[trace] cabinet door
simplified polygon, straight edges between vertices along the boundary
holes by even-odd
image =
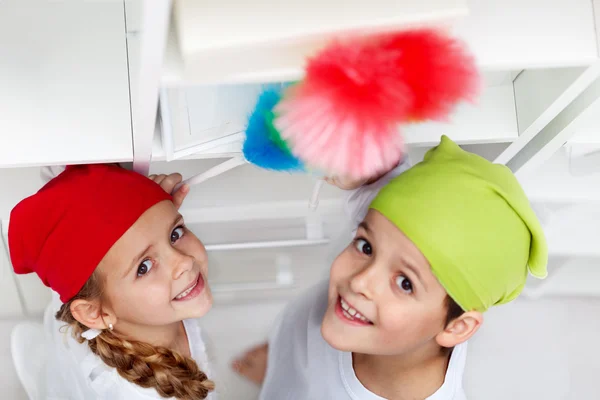
[[[132,161],[131,125],[124,12],[123,1],[88,1],[2,0],[0,4],[0,104],[0,167],[95,162]]]

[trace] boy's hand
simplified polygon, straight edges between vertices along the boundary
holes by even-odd
[[[353,190],[365,185],[371,184],[377,181],[385,175],[390,171],[396,168],[400,163],[399,161],[394,167],[389,170],[374,177],[370,178],[358,179],[354,179],[347,177],[328,177],[324,178],[325,182],[338,187],[343,190]]]
[[[359,180],[350,178],[342,177],[325,177],[324,181],[343,190],[353,190],[358,188],[362,186],[370,180],[368,179],[363,179]]]
[[[172,194],[173,199],[173,204],[175,205],[176,209],[180,208],[185,198],[189,192],[189,185],[183,185],[176,193],[172,193],[174,187],[182,181],[182,176],[178,173],[174,173],[169,175],[162,174],[158,175],[150,175],[149,178],[161,186],[161,188],[167,192],[167,193]]]

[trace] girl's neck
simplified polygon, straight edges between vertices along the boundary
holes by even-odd
[[[190,357],[190,350],[187,336],[183,322],[179,321],[168,325],[156,326],[137,325],[122,323],[118,332],[129,339],[147,343],[156,346],[165,347],[178,352],[186,356]]]
[[[420,349],[406,355],[390,356],[385,356],[353,353],[353,368],[358,379],[368,390],[384,398],[392,400],[404,400],[425,399],[435,393],[443,384],[450,357],[450,352],[444,352],[436,345],[429,349]]]

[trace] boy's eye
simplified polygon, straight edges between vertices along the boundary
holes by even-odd
[[[183,226],[179,226],[172,231],[170,239],[172,244],[173,244],[183,237],[184,233],[184,229]]]
[[[408,294],[412,293],[413,289],[412,284],[409,279],[404,276],[401,275],[396,278],[396,283],[401,290]]]
[[[153,262],[150,260],[144,260],[138,267],[137,271],[137,275],[138,277],[142,276],[146,274],[150,271],[153,266]]]
[[[370,256],[372,253],[372,248],[370,244],[370,243],[363,239],[356,239],[355,242],[355,246],[359,252]]]

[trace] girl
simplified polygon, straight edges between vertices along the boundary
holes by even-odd
[[[58,321],[52,324],[47,312],[46,326],[54,342],[49,356],[47,399],[119,399],[136,400],[161,398],[192,399],[211,398],[214,385],[210,379],[204,346],[197,320],[211,308],[212,298],[207,282],[207,256],[203,245],[186,227],[178,209],[189,189],[185,186],[171,198],[170,192],[181,179],[178,175],[160,176],[149,179],[114,165],[69,166],[35,194],[20,203],[12,210],[8,236],[11,260],[16,274],[36,272],[43,282],[59,295],[62,303],[56,314]],[[71,337],[59,335],[58,328],[66,325]]]

